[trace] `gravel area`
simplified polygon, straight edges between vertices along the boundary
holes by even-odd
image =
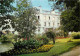
[[[74,48],[70,51],[62,54],[59,56],[80,56],[80,46],[78,46]]]

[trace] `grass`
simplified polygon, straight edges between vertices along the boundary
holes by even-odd
[[[75,41],[73,42],[66,42],[70,40],[68,37],[68,39],[67,39],[60,39],[59,42],[56,42],[56,43],[53,48],[49,49],[51,50],[47,52],[38,53],[28,54],[16,55],[19,56],[56,56],[60,55],[60,54],[68,51],[72,48],[78,45],[80,45],[80,40],[75,39],[77,40],[71,39],[71,41]],[[57,41],[59,40],[55,40]],[[60,43],[60,41],[61,41],[61,42]]]
[[[57,39],[56,42],[66,42],[71,41],[75,42],[80,41],[80,39],[77,39],[67,38],[65,39]]]

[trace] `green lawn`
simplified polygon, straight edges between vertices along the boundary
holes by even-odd
[[[66,42],[62,43],[64,42],[56,43],[54,46],[54,47],[49,50],[51,51],[39,53],[28,54],[16,55],[19,56],[56,56],[60,55],[60,54],[68,51],[72,48],[78,45],[80,45],[80,42],[79,41],[76,41],[72,42]]]

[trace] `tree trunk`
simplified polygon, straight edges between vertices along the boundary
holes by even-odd
[[[55,44],[55,39],[53,39],[53,44]]]

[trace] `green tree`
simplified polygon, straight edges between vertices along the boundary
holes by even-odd
[[[13,6],[10,4],[14,2],[14,0],[0,0],[0,15],[2,15],[6,14],[4,15],[8,14],[8,13],[13,11]]]
[[[0,29],[1,27],[3,31],[4,30],[10,28],[10,25],[8,25],[10,21],[13,28],[15,27],[14,21],[15,17],[12,15],[7,15],[3,17],[0,17]],[[8,20],[9,18],[9,22],[4,20]],[[5,25],[5,26],[4,27],[4,25]]]
[[[56,3],[53,3],[53,7],[52,5],[53,9],[59,9],[61,11],[65,9],[73,8],[79,0],[48,0]]]
[[[17,3],[17,14],[16,25],[16,29],[20,34],[22,37],[26,38],[26,36],[28,40],[29,38],[30,37],[31,37],[35,32],[38,20],[37,21],[35,9],[31,8],[33,7],[31,6],[29,1],[27,0],[18,0]]]
[[[62,11],[61,16],[61,25],[62,27],[61,28],[65,31],[63,32],[76,31],[80,31],[80,7],[79,9],[80,5],[80,1],[78,0],[54,0],[57,2],[55,4],[61,8],[60,4],[61,5],[63,2],[64,4],[63,5],[63,9],[65,4],[65,9],[66,10]],[[50,1],[55,1],[53,0],[52,0]],[[58,9],[60,10],[59,7]],[[54,5],[54,7],[55,7],[55,6]]]
[[[72,9],[68,9],[62,12],[61,17],[61,21],[62,27],[64,30],[65,31],[77,31],[75,32],[80,31],[80,7],[79,9],[80,5],[80,2],[78,2]]]
[[[49,31],[45,33],[47,34],[46,35],[47,37],[52,39],[54,44],[55,44],[55,33],[53,31]]]
[[[13,15],[12,17],[11,12],[13,12],[14,8],[12,5],[12,3],[15,1],[13,0],[0,0],[0,27],[1,29],[2,25],[4,25],[8,23],[9,22],[5,22],[6,19],[8,19],[12,20],[13,19]],[[5,26],[7,27],[4,27],[4,29],[9,28],[9,26]],[[2,29],[3,29],[3,28],[2,27]]]

